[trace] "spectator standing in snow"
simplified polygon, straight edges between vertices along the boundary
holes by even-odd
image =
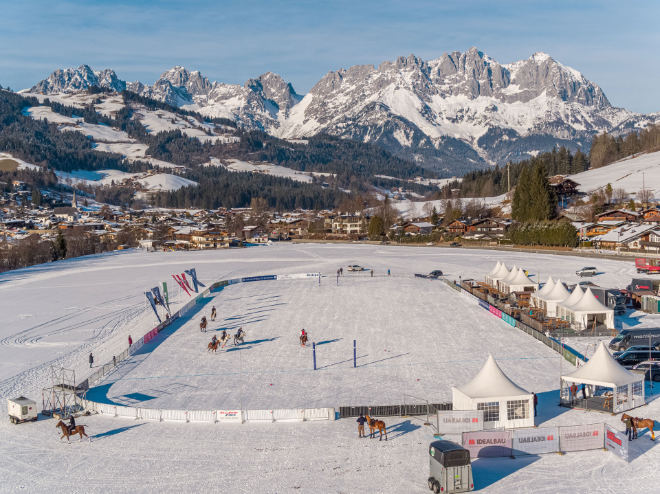
[[[360,414],[360,415],[356,421],[358,424],[358,437],[365,437],[365,433],[364,426],[366,419],[363,415],[364,414]]]
[[[390,276],[391,274],[389,267],[387,271],[387,276]]]
[[[374,273],[373,269],[372,268],[370,271],[370,275],[373,279]]]
[[[626,431],[625,431],[628,437],[629,442],[630,441],[634,439],[633,432],[633,428],[632,419],[628,416],[624,421],[626,427]]]
[[[133,341],[131,335],[130,334],[128,335],[128,339],[129,349],[132,345]]]
[[[92,353],[89,354],[89,360],[88,358],[90,367],[91,369],[94,361],[94,358]]]
[[[577,394],[578,388],[576,383],[573,383],[570,387],[571,400],[571,404],[574,404],[577,398]]]
[[[533,394],[533,399],[534,413],[534,417],[538,416],[537,415],[538,396],[534,393]]]

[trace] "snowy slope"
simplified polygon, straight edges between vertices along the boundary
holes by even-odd
[[[623,188],[628,194],[636,194],[644,187],[656,195],[660,192],[660,152],[654,152],[627,158],[600,168],[589,170],[569,177],[580,185],[578,190],[588,193],[601,189],[611,184],[613,189]]]
[[[197,185],[197,182],[175,175],[163,173],[151,175],[137,180],[140,183],[146,188],[150,190],[162,190],[171,191],[180,189],[182,187]]]
[[[42,167],[39,166],[14,157],[9,153],[0,153],[0,161],[5,160],[10,160],[15,162],[18,170],[19,169],[42,170]]]
[[[91,350],[102,363],[125,347],[128,334],[139,335],[154,324],[142,291],[193,265],[204,282],[225,278],[263,274],[319,271],[331,275],[342,265],[358,263],[374,268],[377,276],[346,275],[337,286],[332,276],[317,284],[313,280],[271,281],[227,287],[213,299],[220,316],[212,327],[244,325],[250,342],[238,350],[211,355],[198,345],[211,336],[198,333],[197,314],[125,376],[123,399],[190,400],[242,399],[252,403],[335,402],[341,400],[395,399],[404,392],[442,398],[453,384],[469,381],[486,353],[492,350],[501,365],[519,384],[540,394],[538,425],[608,422],[621,430],[618,416],[567,410],[555,406],[559,358],[544,345],[507,326],[435,281],[413,279],[413,272],[441,268],[451,277],[482,277],[500,260],[525,267],[543,266],[542,279],[549,275],[576,282],[575,269],[585,263],[582,258],[487,251],[321,244],[289,245],[225,251],[166,253],[125,252],[82,258],[0,274],[0,302],[6,319],[0,330],[0,397],[22,393],[35,398],[46,383],[50,361],[75,368],[80,377],[89,373],[86,357]],[[220,490],[224,492],[317,492],[340,492],[427,492],[429,427],[412,417],[386,417],[390,441],[357,440],[354,418],[330,422],[255,424],[175,424],[93,416],[79,419],[93,437],[92,443],[61,444],[52,420],[15,426],[0,420],[2,490],[38,492],[106,491],[111,484],[116,492],[171,492]],[[475,488],[488,493],[623,492],[653,492],[660,479],[655,467],[660,458],[660,451],[646,433],[632,444],[632,461],[628,465],[607,452],[595,451],[523,458],[473,460]],[[632,262],[599,260],[599,284],[619,287],[635,275]],[[310,351],[300,348],[295,337],[303,324],[317,343],[319,363],[327,368],[312,372]],[[636,410],[636,416],[659,416],[660,400]],[[350,368],[352,338],[357,338],[362,368]],[[177,306],[189,297],[170,289]],[[638,319],[659,319],[657,315],[636,314]]]

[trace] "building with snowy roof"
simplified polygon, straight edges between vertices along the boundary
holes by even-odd
[[[452,401],[454,410],[484,410],[484,428],[488,429],[506,427],[504,428],[534,427],[533,406],[533,394],[520,387],[507,377],[496,362],[491,354],[481,369],[471,381],[459,387],[452,387]]]

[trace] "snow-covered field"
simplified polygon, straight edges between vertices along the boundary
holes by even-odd
[[[244,172],[259,173],[286,178],[300,182],[311,183],[313,180],[313,176],[331,176],[334,174],[317,172],[306,172],[293,169],[270,163],[258,162],[258,163],[239,160],[237,159],[228,159],[223,162],[216,158],[211,158],[211,160],[203,165],[208,166],[224,166],[227,170],[235,172]]]
[[[0,275],[0,308],[4,317],[0,332],[0,398],[23,394],[37,399],[47,383],[50,362],[76,369],[81,379],[88,374],[87,354],[93,351],[98,365],[124,349],[129,333],[136,339],[153,326],[155,318],[142,293],[161,281],[168,281],[176,308],[189,298],[173,288],[170,275],[194,266],[203,282],[249,275],[319,272],[326,274],[320,286],[313,280],[266,281],[227,286],[171,335],[158,341],[139,361],[129,360],[108,382],[107,399],[127,402],[127,393],[146,401],[139,406],[203,408],[221,405],[250,407],[370,405],[400,403],[405,393],[441,401],[448,399],[451,386],[469,381],[490,351],[516,383],[540,395],[538,424],[574,424],[606,421],[620,428],[619,417],[562,409],[556,406],[560,358],[547,347],[480,310],[440,282],[412,278],[414,273],[440,268],[451,278],[483,277],[499,259],[531,269],[542,281],[549,275],[576,282],[575,270],[585,264],[583,259],[563,256],[454,249],[360,245],[293,244],[233,250],[168,253],[122,252],[36,266]],[[227,492],[427,492],[429,428],[414,418],[385,418],[391,433],[389,442],[357,440],[354,419],[325,422],[227,425],[155,423],[95,416],[80,418],[93,437],[92,443],[60,444],[52,419],[16,426],[0,420],[1,491],[56,492],[216,491]],[[488,492],[653,492],[660,480],[656,467],[660,454],[646,434],[632,444],[631,463],[627,465],[609,452],[596,451],[513,459],[480,459],[473,462],[476,488]],[[207,314],[214,303],[220,316],[209,329],[245,327],[247,344],[213,355],[204,348],[212,333],[201,334],[196,326],[202,313]],[[603,273],[594,281],[603,286],[623,286],[635,275],[631,261],[602,260],[596,264]],[[296,336],[304,326],[317,345],[318,370],[313,372],[310,350],[299,347]],[[348,273],[336,284],[335,269],[355,263],[375,268],[375,276]],[[658,416],[660,405],[657,400],[635,411],[638,416]],[[351,368],[352,340],[358,340],[358,369]],[[634,314],[618,324],[631,325],[652,316]]]
[[[17,169],[21,170],[22,169],[37,170],[35,171],[43,170],[43,168],[37,165],[23,161],[23,160],[13,157],[10,153],[6,153],[2,152],[4,153],[0,153],[0,161],[5,160],[10,160],[15,162]]]

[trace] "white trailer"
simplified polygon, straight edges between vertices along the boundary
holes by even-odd
[[[36,402],[25,397],[22,396],[14,399],[8,399],[8,413],[10,421],[15,424],[28,421],[37,421],[38,415]]]

